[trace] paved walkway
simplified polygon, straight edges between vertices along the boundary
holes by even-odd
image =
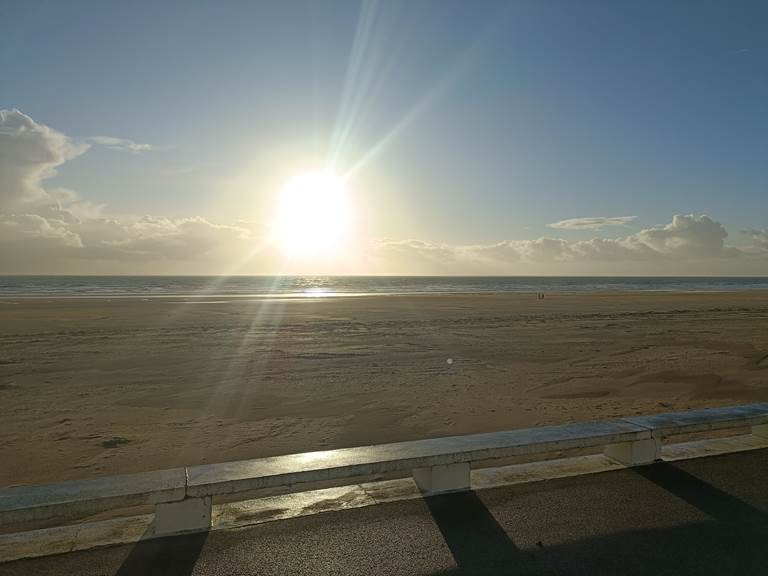
[[[204,535],[152,541],[0,565],[0,576],[73,575],[145,575],[186,576],[195,575],[348,574],[371,575],[548,574],[557,575],[768,574],[768,449],[747,452],[431,498],[399,502],[274,522],[237,530],[223,530]]]

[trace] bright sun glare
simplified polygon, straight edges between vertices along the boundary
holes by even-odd
[[[274,239],[283,251],[290,256],[334,256],[340,254],[349,238],[352,225],[352,209],[347,189],[343,179],[330,173],[320,172],[300,175],[289,180],[280,191],[278,199],[273,231]]]

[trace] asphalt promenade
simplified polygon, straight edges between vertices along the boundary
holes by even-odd
[[[133,576],[250,575],[413,575],[538,574],[559,575],[751,575],[768,574],[768,448],[752,451],[546,481],[319,514],[244,528],[133,544],[0,564],[0,576],[73,575]]]

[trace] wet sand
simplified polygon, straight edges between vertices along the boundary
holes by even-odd
[[[711,406],[768,401],[768,292],[741,293],[548,295],[539,301],[535,294],[464,296],[445,295],[286,299],[217,298],[95,299],[0,299],[0,485],[46,482],[314,450]]]

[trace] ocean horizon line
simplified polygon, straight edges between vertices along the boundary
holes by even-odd
[[[768,290],[768,277],[750,276],[432,276],[244,276],[169,276],[23,275],[0,275],[0,297],[201,297],[312,297],[423,294],[552,293],[679,292],[735,292],[749,290]]]

